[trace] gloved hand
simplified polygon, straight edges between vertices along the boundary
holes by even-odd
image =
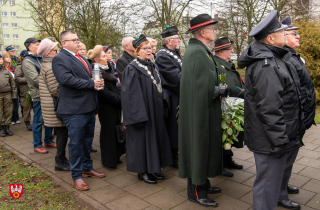
[[[164,119],[166,119],[167,118],[169,114],[169,110],[168,106],[166,102],[165,101],[163,105],[164,111]]]
[[[285,150],[286,144],[282,145],[281,145],[274,147],[271,148],[270,153],[273,157],[281,159],[279,158],[282,158],[285,154]]]
[[[144,122],[140,122],[138,123],[132,124],[132,125],[135,129],[140,130],[144,127]]]
[[[218,89],[218,96],[226,97],[228,94],[228,89],[229,91],[228,85],[224,85],[226,86],[216,86]]]

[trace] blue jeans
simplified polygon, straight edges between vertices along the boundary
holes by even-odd
[[[93,163],[90,154],[92,143],[94,137],[95,121],[95,115],[93,111],[91,112],[77,115],[61,114],[62,119],[66,125],[70,139],[68,146],[69,156],[69,160],[71,173],[73,180],[82,178],[82,172],[88,172],[93,170]]]
[[[18,111],[19,107],[19,97],[18,95],[17,99],[12,99],[13,103],[13,110],[11,122],[15,122],[19,121],[19,115]]]
[[[38,147],[42,146],[42,125],[44,124],[41,107],[41,102],[39,101],[34,101],[33,104],[33,111],[34,113],[32,127],[33,136],[33,140],[34,148],[38,148]],[[53,129],[52,127],[48,127],[44,126],[45,132],[44,144],[49,144],[53,142],[53,139],[54,137],[52,133]]]

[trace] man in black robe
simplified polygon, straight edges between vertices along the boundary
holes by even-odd
[[[164,110],[163,103],[164,99],[163,92],[161,85],[164,81],[160,74],[159,74],[157,65],[148,60],[147,61],[138,57],[134,60],[125,68],[122,77],[121,100],[123,115],[123,123],[126,127],[126,134],[127,170],[131,172],[148,175],[147,179],[143,178],[145,182],[152,184],[157,183],[149,176],[160,172],[162,167],[164,168],[167,166],[172,165],[172,159],[170,147],[170,143],[164,120]],[[138,40],[134,40],[133,44],[135,48],[147,40],[141,38],[142,34]],[[159,177],[155,177],[156,180],[160,178]]]
[[[124,37],[122,41],[122,46],[124,50],[123,54],[122,55],[117,61],[116,66],[117,64],[117,70],[119,77],[121,83],[122,80],[122,76],[123,72],[126,67],[134,58],[133,56],[135,49],[132,44],[132,41],[135,39],[132,37]]]
[[[167,26],[165,30],[161,33],[162,39],[162,47],[159,51],[155,62],[158,66],[161,74],[166,81],[168,87],[170,104],[169,105],[169,113],[166,119],[166,125],[170,141],[173,160],[173,167],[178,168],[178,135],[177,112],[177,108],[179,103],[180,80],[182,61],[182,57],[180,54],[179,49],[180,39],[178,35],[178,30],[176,26],[171,27]]]

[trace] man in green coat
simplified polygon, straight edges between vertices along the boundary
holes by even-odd
[[[179,151],[179,177],[184,178],[188,178],[188,199],[193,202],[197,203],[204,206],[214,207],[218,206],[217,202],[207,198],[207,193],[218,193],[222,191],[218,188],[211,187],[208,177],[212,178],[221,174],[222,160],[222,142],[221,113],[220,96],[227,96],[228,90],[228,86],[219,86],[219,80],[218,73],[213,60],[213,55],[208,46],[214,40],[215,32],[213,25],[217,23],[207,14],[200,14],[190,21],[191,28],[185,33],[192,33],[194,38],[190,39],[189,44],[185,52],[182,67],[180,90],[179,119],[178,127]]]
[[[230,61],[232,52],[234,52],[233,47],[235,43],[227,38],[229,37],[222,37],[215,41],[215,46],[213,50],[211,50],[215,52],[214,59],[219,74],[226,74],[226,83],[229,89],[229,97],[235,97],[244,98],[245,87],[244,83],[241,78],[239,73],[236,69],[234,63]],[[242,169],[243,165],[237,163],[232,159],[233,153],[231,149],[227,150],[223,149],[223,176],[232,177],[234,174],[226,168]],[[240,132],[238,136],[238,142],[234,141],[233,146],[237,148],[243,148],[243,132]]]

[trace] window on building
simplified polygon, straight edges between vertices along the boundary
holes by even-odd
[[[3,23],[3,28],[8,28],[9,26],[9,24],[7,23]]]
[[[11,12],[11,16],[16,16],[16,12]]]
[[[18,28],[18,24],[16,23],[12,23],[12,28]]]
[[[0,1],[1,6],[2,5],[5,5],[6,3],[6,1]]]
[[[20,46],[14,46],[15,50],[20,50]]]
[[[18,34],[13,34],[13,39],[19,39],[19,38]]]
[[[10,5],[15,5],[15,1],[10,1]]]
[[[2,12],[2,14],[1,12],[2,16],[7,16],[7,12]]]
[[[8,34],[4,34],[4,39],[10,39],[10,35]]]

